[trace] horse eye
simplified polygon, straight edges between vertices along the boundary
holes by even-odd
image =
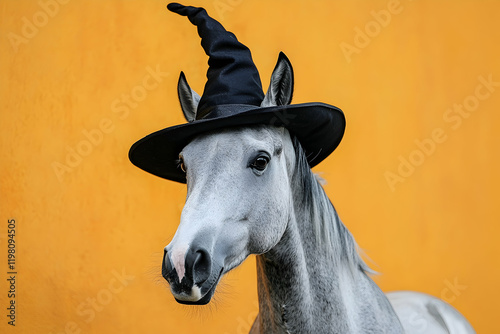
[[[269,162],[269,158],[266,156],[258,156],[251,165],[251,167],[259,171],[263,171],[267,166]]]

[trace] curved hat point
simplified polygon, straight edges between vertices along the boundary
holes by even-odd
[[[235,104],[243,104],[259,106],[264,98],[262,86],[259,73],[253,61],[249,48],[239,42],[235,35],[227,30],[217,21],[208,15],[205,9],[191,6],[186,6],[176,3],[170,3],[167,7],[170,11],[187,17],[193,25],[197,26],[202,46],[209,58],[208,62],[207,81],[197,111],[197,119],[203,118],[213,106]]]

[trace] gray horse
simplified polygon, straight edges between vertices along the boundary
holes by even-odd
[[[467,321],[451,306],[433,297],[415,292],[394,292],[386,296],[367,274],[370,270],[358,254],[355,240],[339,218],[333,206],[309,166],[299,142],[284,128],[263,125],[219,131],[198,136],[180,152],[180,166],[187,174],[188,193],[178,229],[172,241],[165,249],[165,267],[171,270],[164,275],[170,283],[171,291],[178,302],[196,302],[202,299],[208,302],[222,276],[239,265],[251,254],[257,254],[259,313],[250,333],[475,333]],[[291,76],[292,69],[285,60],[276,65],[263,106],[276,104],[274,97],[292,91],[292,87],[283,87],[278,91],[273,91],[276,82],[293,82],[282,77]],[[183,112],[189,120],[194,118],[197,105],[181,99]],[[181,80],[179,86],[181,96],[192,95],[195,102],[197,94],[191,90],[185,81]],[[184,277],[193,284],[185,288],[180,283]]]
[[[199,305],[209,303],[222,276],[239,265],[251,254],[257,255],[259,313],[250,333],[342,333],[475,333],[467,321],[451,306],[433,297],[415,292],[398,292],[385,295],[369,276],[371,271],[358,254],[355,239],[340,220],[332,204],[310,168],[310,159],[305,153],[302,142],[285,126],[277,124],[253,124],[222,128],[193,136],[185,146],[178,145],[178,166],[183,176],[165,177],[178,181],[187,180],[187,196],[178,228],[171,242],[166,246],[162,266],[162,274],[169,283],[172,294],[179,303]],[[288,60],[282,53],[272,74],[268,91],[257,106],[264,109],[289,104],[292,98],[293,86],[293,70]],[[181,74],[178,89],[182,110],[189,123],[203,125],[205,116],[199,117],[201,97],[189,87],[185,77]],[[201,10],[175,5],[168,8],[189,17],[201,29],[218,30],[218,39],[223,28],[208,19]],[[148,153],[161,144],[157,142],[140,152],[138,144],[131,151],[131,160],[139,166],[140,159],[149,159]],[[229,52],[210,51],[210,66],[215,66],[228,58]],[[219,47],[235,43],[236,39],[230,36],[223,42],[217,39]],[[150,161],[155,163],[169,150],[165,148]],[[160,140],[163,135],[160,131],[158,135],[146,137],[145,141]],[[223,75],[237,71],[238,67],[215,74]],[[153,168],[142,168],[160,176],[165,176]],[[206,39],[201,43],[208,50],[209,44]],[[246,51],[239,43],[234,49]],[[212,88],[207,84],[205,93]],[[238,81],[233,80],[232,85],[238,85]],[[219,95],[220,89],[213,89]]]

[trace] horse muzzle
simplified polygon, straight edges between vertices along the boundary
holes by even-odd
[[[162,265],[162,275],[169,283],[171,292],[178,303],[193,305],[206,305],[211,299],[223,272],[223,267],[215,264],[210,255],[203,247],[189,247],[184,254],[177,254],[172,256],[165,249]]]

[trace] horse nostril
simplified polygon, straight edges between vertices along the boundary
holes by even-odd
[[[200,285],[208,279],[210,275],[211,267],[211,258],[208,252],[205,249],[201,248],[194,252],[193,257],[193,280],[195,284]]]
[[[162,268],[162,276],[171,284],[181,284],[184,289],[191,289],[194,283],[200,286],[210,277],[211,267],[211,257],[207,250],[200,248],[192,248],[187,250],[183,263],[180,265],[181,273],[179,278],[179,273],[177,273],[177,268],[174,264],[173,261],[166,251],[164,253]]]
[[[173,270],[172,262],[171,261],[166,250],[165,249],[162,264],[162,276],[168,281],[172,278]]]

